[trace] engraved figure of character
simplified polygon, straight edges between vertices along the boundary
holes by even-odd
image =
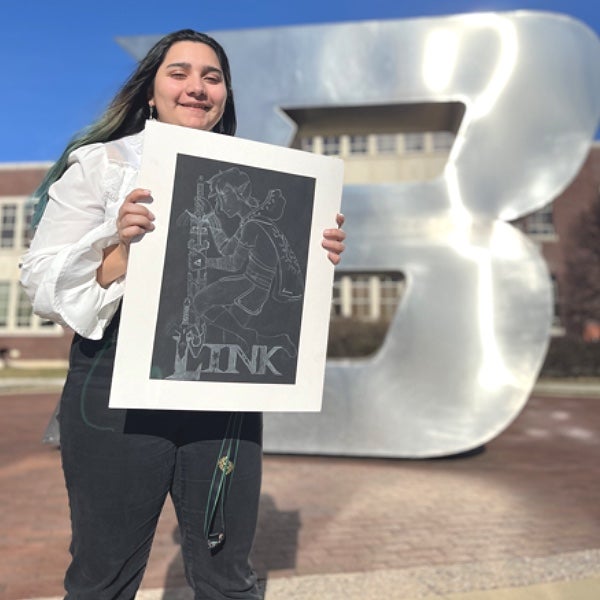
[[[206,327],[204,321],[196,316],[192,310],[192,298],[201,289],[206,286],[207,275],[206,270],[206,253],[210,245],[207,239],[208,233],[206,225],[203,220],[207,205],[204,179],[201,175],[198,179],[193,211],[185,210],[177,219],[177,227],[188,229],[189,235],[187,243],[187,261],[186,296],[183,303],[181,322],[174,329],[172,336],[176,344],[176,349],[174,361],[174,373],[170,378],[180,379],[197,378],[198,373],[188,371],[188,362],[190,358],[197,359],[202,349],[206,338]]]
[[[236,273],[222,277],[197,292],[193,299],[193,309],[209,323],[234,336],[239,344],[247,351],[254,345],[281,346],[290,357],[296,356],[297,349],[287,333],[280,331],[272,335],[262,334],[251,326],[252,319],[260,314],[270,298],[280,302],[301,301],[304,289],[304,277],[296,256],[287,238],[276,223],[284,215],[286,200],[280,189],[272,189],[260,205],[253,196],[249,175],[235,166],[212,177],[209,181],[211,188],[210,196],[216,198],[217,211],[232,219],[239,218],[239,224],[233,235],[227,236],[215,211],[208,213],[204,219],[212,234],[221,256],[204,258],[206,268]]]

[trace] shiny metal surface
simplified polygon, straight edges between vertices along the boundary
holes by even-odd
[[[575,176],[587,154],[600,118],[600,43],[594,31],[564,15],[534,12],[486,13],[400,21],[380,21],[257,30],[211,32],[225,46],[232,64],[241,137],[289,146],[295,127],[282,111],[287,108],[357,106],[401,103],[462,101],[467,108],[443,176],[429,182],[345,187],[343,201],[349,241],[342,268],[349,271],[400,270],[406,274],[408,287],[381,351],[368,360],[331,361],[327,364],[323,412],[318,414],[265,414],[265,450],[271,452],[404,457],[435,457],[467,451],[483,444],[501,432],[521,411],[535,382],[547,348],[552,316],[552,289],[546,266],[534,244],[506,222],[539,208],[551,201]],[[122,44],[139,57],[157,37],[121,39]]]

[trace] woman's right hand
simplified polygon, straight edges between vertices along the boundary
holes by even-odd
[[[119,243],[105,248],[103,252],[103,260],[97,270],[96,279],[102,287],[107,288],[112,282],[126,274],[129,254],[129,248],[132,241],[150,231],[154,230],[154,215],[144,204],[152,201],[150,190],[136,188],[127,195],[118,213],[116,221],[119,239]]]
[[[120,242],[127,247],[136,238],[150,231],[154,230],[155,227],[153,222],[155,218],[152,212],[143,204],[152,202],[152,197],[150,191],[142,188],[136,188],[128,194],[119,210],[116,223]]]

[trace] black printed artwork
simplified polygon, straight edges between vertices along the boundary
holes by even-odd
[[[178,154],[150,375],[150,379],[286,384],[295,383],[315,185],[314,178]]]

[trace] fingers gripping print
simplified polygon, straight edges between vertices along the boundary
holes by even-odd
[[[131,246],[127,271],[127,291],[123,298],[109,405],[115,408],[141,408],[178,410],[287,411],[318,411],[321,407],[334,268],[321,244],[324,232],[339,212],[343,177],[343,163],[340,159],[153,121],[146,124],[138,185],[152,192],[152,210],[157,228]]]
[[[282,383],[293,383],[295,379],[312,207],[315,179],[184,155],[178,155],[174,190],[150,377],[158,379]]]

